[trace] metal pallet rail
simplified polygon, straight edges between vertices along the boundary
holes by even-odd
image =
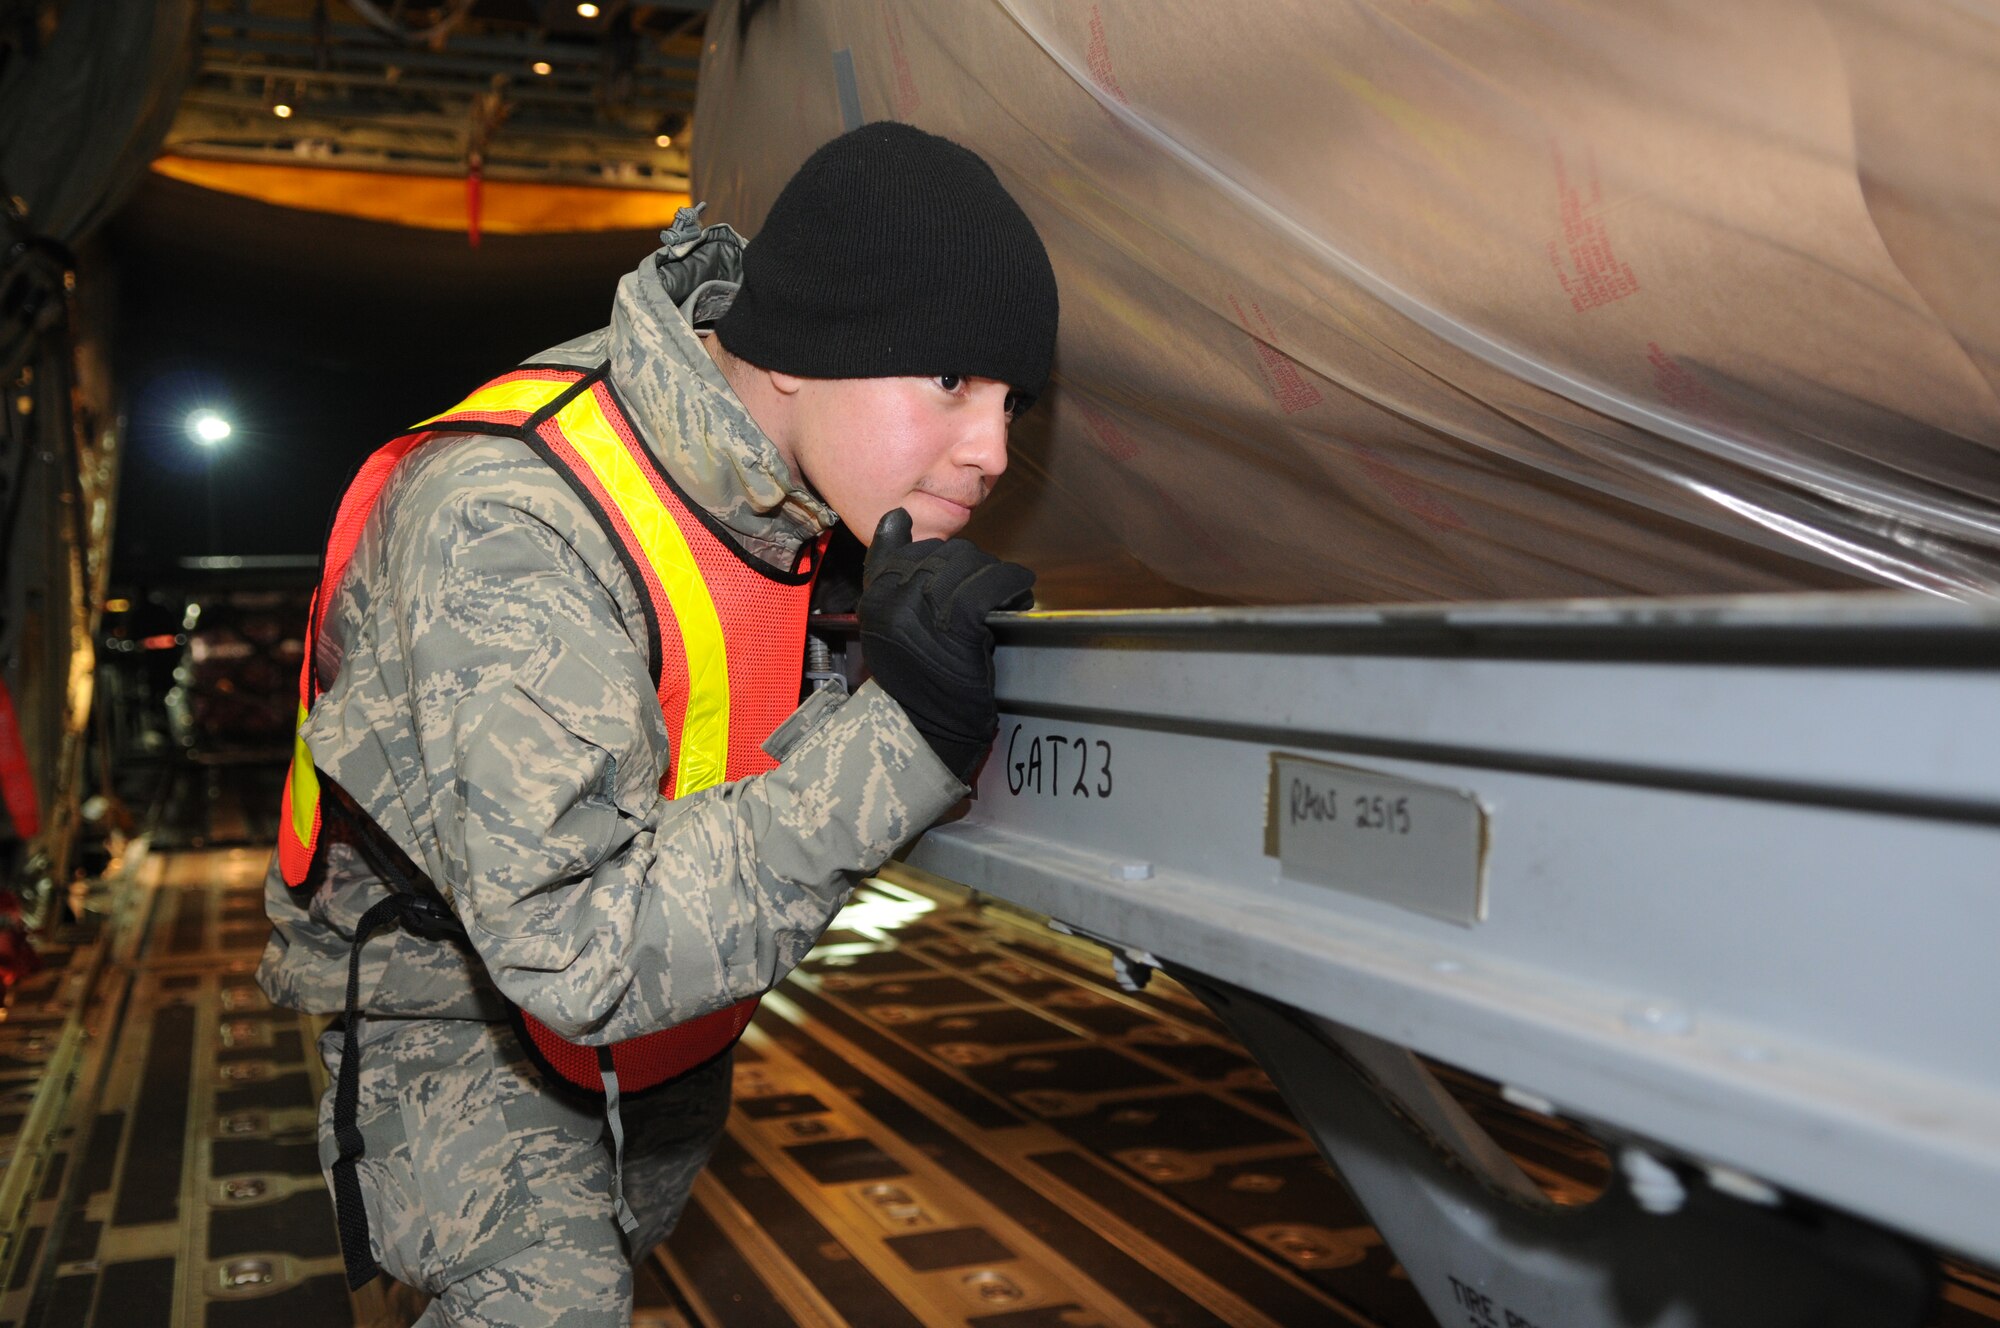
[[[1891,1323],[1920,1289],[1895,1231],[1991,1264],[2000,1247],[2000,1042],[1990,1030],[2000,994],[2000,606],[1865,595],[1347,610],[1194,611],[997,616],[1000,735],[965,816],[926,835],[909,862],[1110,943],[1136,978],[1162,964],[1206,996],[1260,1056],[1358,1191],[1357,1157],[1404,1149],[1365,1203],[1446,1323]],[[1551,1213],[1453,1108],[1404,1048],[1494,1079],[1516,1100],[1584,1123],[1615,1147],[1629,1183],[1588,1210]],[[1773,1298],[1717,1308],[1687,1286],[1734,1252],[1756,1251]],[[1394,1128],[1371,1136],[1358,1122],[1372,1101]]]

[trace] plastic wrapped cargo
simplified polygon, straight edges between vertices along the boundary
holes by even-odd
[[[1768,0],[1616,4],[1601,0],[1268,0],[1237,6],[1133,0],[874,0],[868,3],[722,0],[709,21],[696,122],[694,195],[752,237],[778,188],[815,145],[861,120],[900,118],[979,149],[1037,223],[1055,260],[1064,307],[1055,386],[1016,431],[1015,467],[971,533],[1042,571],[1043,601],[1073,607],[1202,602],[1325,602],[1715,593],[1898,585],[1961,597],[2000,592],[2000,14],[1989,0]]]

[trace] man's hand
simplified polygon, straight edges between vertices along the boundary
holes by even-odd
[[[989,612],[1030,608],[1035,573],[1022,566],[997,559],[963,539],[911,541],[911,516],[899,507],[882,516],[864,563],[862,594],[857,608],[863,652],[877,682],[900,704],[937,755],[962,781],[969,780],[998,728],[992,663],[993,637],[985,622]]]

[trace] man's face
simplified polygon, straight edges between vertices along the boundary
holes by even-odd
[[[910,512],[914,539],[947,538],[959,532],[1006,468],[1013,389],[996,380],[950,375],[938,378],[798,379],[789,459],[864,544],[870,543],[880,517],[899,506]]]

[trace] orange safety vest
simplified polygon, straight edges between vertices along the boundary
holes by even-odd
[[[428,418],[367,459],[339,504],[309,615],[298,712],[300,731],[283,795],[278,854],[283,878],[294,888],[306,883],[317,858],[322,819],[319,779],[302,727],[323,689],[315,667],[319,631],[366,521],[396,462],[436,437],[468,433],[519,437],[564,477],[602,524],[641,595],[652,636],[649,662],[669,740],[670,764],[659,780],[662,794],[675,798],[775,768],[762,745],[796,707],[801,695],[807,606],[825,538],[805,546],[794,569],[782,572],[752,559],[658,466],[601,368],[590,372],[564,367],[526,367],[494,379],[447,412]],[[672,1080],[720,1055],[741,1036],[761,998],[752,997],[680,1025],[613,1045],[609,1051],[619,1090],[628,1094]],[[571,1044],[522,1011],[526,1041],[547,1067],[581,1089],[604,1092],[599,1049]]]

